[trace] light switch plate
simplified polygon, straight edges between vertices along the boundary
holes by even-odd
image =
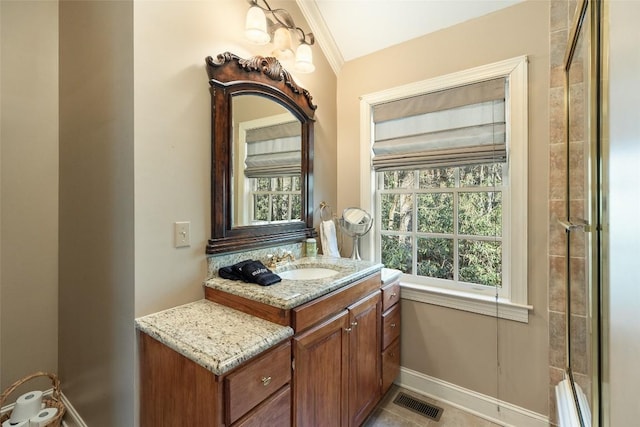
[[[190,246],[190,222],[175,222],[174,227],[174,233],[175,247],[177,248]]]

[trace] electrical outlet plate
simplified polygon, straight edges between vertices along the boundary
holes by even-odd
[[[175,222],[174,227],[174,239],[176,248],[185,247],[190,247],[190,222]]]

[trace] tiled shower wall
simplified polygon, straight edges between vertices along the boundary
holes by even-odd
[[[562,380],[567,362],[566,343],[567,260],[566,237],[564,229],[558,225],[557,219],[566,217],[567,193],[566,189],[567,169],[567,140],[564,98],[564,58],[570,30],[576,9],[577,1],[550,0],[550,82],[549,189],[549,283],[548,300],[549,322],[549,416],[552,424],[557,425],[555,385]],[[589,359],[586,308],[586,288],[587,280],[585,260],[585,242],[583,233],[578,233],[572,240],[572,254],[571,326],[572,364],[575,380],[589,397],[590,391]],[[583,121],[571,124],[570,139],[571,155],[571,201],[572,211],[584,207],[584,156],[585,146]],[[582,73],[576,73],[578,77],[571,80],[571,91],[583,91]],[[574,104],[575,109],[582,106]]]

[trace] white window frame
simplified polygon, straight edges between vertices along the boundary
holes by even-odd
[[[250,183],[251,189],[248,193],[250,218],[250,224],[255,225],[268,224],[285,223],[300,219],[292,219],[292,200],[294,196],[301,196],[301,192],[300,188],[297,190],[274,190],[276,177],[264,177],[270,180],[270,190],[257,190],[257,178],[245,178]],[[273,212],[272,206],[274,196],[286,195],[289,196],[288,218],[281,220],[273,220],[271,216]],[[255,219],[256,202],[255,197],[260,195],[265,196],[269,196],[269,220],[259,220]],[[292,180],[297,176],[291,175]]]
[[[527,241],[528,131],[527,56],[521,56],[510,59],[365,95],[360,99],[360,168],[361,174],[360,205],[375,213],[376,176],[372,166],[373,125],[372,107],[378,104],[443,89],[495,78],[507,77],[509,82],[508,99],[506,105],[508,121],[508,175],[510,187],[510,209],[503,218],[510,228],[509,236],[503,235],[503,243],[509,252],[506,256],[509,288],[509,295],[493,296],[427,285],[423,283],[413,283],[402,275],[402,298],[528,323],[528,312],[534,308],[527,303]],[[375,249],[375,242],[379,240],[378,230],[373,229],[361,241],[361,254],[366,258],[380,261]]]
[[[239,143],[234,146],[233,170],[236,171],[244,171],[245,167],[245,159],[247,154],[246,143],[247,132],[252,129],[272,126],[291,121],[292,115],[288,113],[279,114],[246,121],[238,123],[238,133],[237,137]],[[243,173],[234,173],[234,188],[242,190],[233,192],[235,195],[234,206],[238,207],[237,212],[234,212],[234,222],[240,224],[255,224],[254,217],[253,185],[251,179],[246,177]]]

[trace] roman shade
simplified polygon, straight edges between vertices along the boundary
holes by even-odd
[[[245,161],[245,176],[249,178],[301,175],[301,126],[299,121],[294,121],[258,128],[246,130],[247,155]]]
[[[378,171],[402,169],[445,167],[474,164],[505,162],[507,158],[505,96],[507,82],[506,78],[498,78],[397,100],[373,106],[373,119],[374,123],[373,166]]]

